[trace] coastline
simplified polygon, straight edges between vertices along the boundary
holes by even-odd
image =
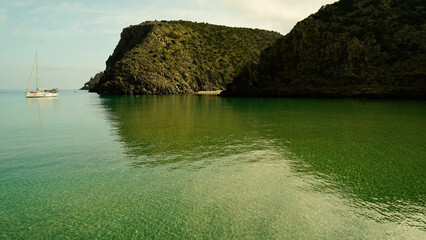
[[[201,95],[220,95],[220,93],[224,90],[217,90],[215,91],[199,91],[193,94],[200,96]]]

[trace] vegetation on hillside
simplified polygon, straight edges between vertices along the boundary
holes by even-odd
[[[263,53],[259,64],[248,64],[223,95],[275,96],[349,97],[426,98],[426,22],[426,1],[416,0],[342,0],[323,7],[315,14],[298,23],[290,33],[280,39],[268,50]]]
[[[205,90],[220,90],[225,88],[226,84],[231,82],[245,64],[252,61],[257,62],[261,52],[282,35],[275,32],[256,29],[226,27],[204,23],[197,23],[185,21],[152,21],[125,28],[121,35],[121,39],[113,53],[108,60],[106,69],[98,85],[91,90],[103,94],[182,94]]]

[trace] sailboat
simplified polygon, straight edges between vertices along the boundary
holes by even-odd
[[[41,98],[58,97],[59,88],[48,89],[44,88],[39,88],[38,85],[38,79],[39,81],[38,72],[38,54],[36,50],[35,60],[33,63],[29,79],[26,91],[26,98]],[[30,85],[32,74],[34,69],[34,65],[36,65],[36,91],[32,91],[28,92],[29,87]]]

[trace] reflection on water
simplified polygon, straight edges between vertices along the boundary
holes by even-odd
[[[248,99],[188,96],[102,97],[84,92],[62,92],[61,98],[54,101],[27,101],[19,91],[0,91],[1,109],[0,124],[0,239],[197,239],[426,239],[424,195],[425,104],[421,102],[281,99]]]
[[[310,179],[311,187],[322,194],[332,193],[336,196],[343,196],[360,214],[380,222],[394,222],[403,223],[425,231],[425,209],[426,139],[426,110],[424,102],[400,101],[317,100],[301,99],[250,99],[186,96],[123,96],[121,97],[104,97],[102,101],[129,156],[132,160],[132,167],[144,166],[153,167],[166,166],[172,169],[202,169],[207,166],[223,171],[237,163],[255,164],[258,162],[278,164],[277,167],[290,166],[291,171],[302,179]],[[282,175],[275,178],[288,182],[289,178],[282,179]]]
[[[175,164],[181,162],[186,162],[181,166],[186,166],[188,162],[193,163],[202,160],[250,150],[256,150],[266,144],[263,135],[258,129],[247,126],[254,124],[244,121],[244,116],[232,114],[233,110],[226,103],[217,97],[171,96],[156,96],[134,97],[119,97],[104,100],[104,105],[111,114],[111,118],[116,122],[117,130],[130,155],[135,158],[135,165],[148,165]]]
[[[58,98],[26,98],[27,109],[30,114],[31,118],[32,121],[38,125],[39,129],[38,129],[41,136],[43,133],[43,121],[46,121],[47,118],[51,117],[50,114],[52,109],[57,109],[59,106],[59,102]],[[45,111],[49,113],[46,115]]]

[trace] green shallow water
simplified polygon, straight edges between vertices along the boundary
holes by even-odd
[[[63,91],[58,99],[25,99],[23,92],[1,90],[0,95],[0,197],[0,239],[139,239],[143,238],[166,239],[419,239],[426,239],[425,195],[426,163],[426,101],[385,101],[375,100],[223,98],[211,96],[118,96],[102,97],[84,92]]]

